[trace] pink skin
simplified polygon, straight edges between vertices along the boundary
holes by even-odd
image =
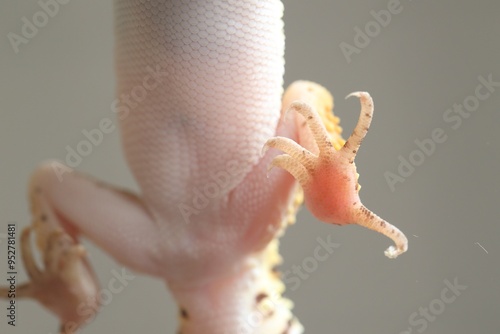
[[[348,160],[341,156],[336,156],[335,159],[330,158],[319,162],[315,167],[314,176],[309,183],[304,185],[305,201],[308,208],[314,215],[318,219],[325,222],[341,225],[355,223],[352,213],[352,207],[360,202],[357,190],[356,171],[351,168],[347,168]]]
[[[281,297],[284,287],[274,269],[280,262],[276,240],[286,223],[294,202],[298,181],[304,189],[308,208],[323,221],[339,224],[358,223],[393,237],[398,247],[387,254],[394,257],[406,250],[406,239],[394,228],[364,208],[359,200],[354,157],[371,119],[362,116],[354,133],[341,151],[334,150],[316,111],[311,86],[300,84],[292,86],[282,98],[284,65],[283,5],[277,0],[252,0],[228,2],[211,0],[195,2],[174,0],[126,1],[115,0],[117,99],[113,104],[119,122],[125,158],[140,188],[140,194],[134,194],[92,179],[54,161],[46,162],[34,172],[29,189],[33,215],[33,228],[45,265],[43,272],[33,266],[25,237],[26,270],[33,273],[25,296],[35,298],[55,313],[62,322],[62,333],[69,334],[77,330],[66,326],[71,320],[82,326],[94,315],[83,317],[77,312],[79,304],[95,299],[98,285],[78,242],[78,236],[85,236],[125,266],[164,280],[181,308],[181,333],[186,334],[237,334],[266,299],[273,310],[266,313],[261,323],[242,333],[256,334],[302,333],[301,326],[291,313],[290,303]],[[305,115],[310,131],[302,125],[303,116],[293,115],[297,122],[279,123],[280,116],[291,107]],[[276,150],[261,157],[260,152],[268,139],[277,135],[285,137],[270,139],[266,144],[290,154],[276,157]],[[363,108],[368,114],[373,111],[369,95],[360,92]],[[266,171],[269,164],[287,169],[275,171],[266,179]],[[69,254],[74,254],[70,262],[59,262]],[[333,104],[327,103],[320,108],[330,111]],[[213,189],[204,199],[199,193]]]
[[[353,132],[342,148],[338,152],[333,146],[326,130],[320,118],[313,105],[300,101],[292,103],[290,109],[300,113],[306,121],[317,146],[319,153],[316,155],[287,138],[277,137],[268,140],[264,146],[278,148],[288,154],[275,157],[271,165],[280,167],[288,171],[296,178],[303,188],[307,207],[317,218],[325,222],[339,225],[356,224],[366,227],[386,235],[394,241],[395,245],[386,250],[385,255],[390,258],[395,258],[407,250],[407,239],[401,231],[376,215],[362,205],[359,196],[359,187],[354,159],[365,136],[368,131],[373,115],[373,102],[369,94],[365,92],[356,92],[348,96],[356,96],[360,98],[362,106],[358,123]]]

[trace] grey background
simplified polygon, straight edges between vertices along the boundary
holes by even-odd
[[[339,46],[342,41],[354,45],[355,26],[362,28],[373,19],[369,11],[387,9],[388,1],[296,1],[285,1],[286,57],[286,85],[297,79],[309,79],[325,85],[337,97],[335,111],[341,118],[347,136],[356,122],[359,105],[355,100],[344,101],[343,97],[355,90],[368,90],[374,98],[376,109],[371,130],[358,155],[357,164],[362,186],[361,197],[365,205],[404,231],[409,239],[409,252],[396,260],[387,260],[382,251],[391,243],[387,238],[359,227],[337,227],[317,222],[304,208],[299,215],[297,224],[289,229],[282,241],[283,271],[302,264],[318,244],[315,238],[330,235],[342,245],[297,288],[286,292],[296,303],[294,312],[305,326],[307,333],[353,333],[398,334],[412,327],[412,333],[419,333],[423,326],[411,326],[408,317],[440,298],[446,279],[468,287],[422,332],[429,333],[500,333],[499,243],[499,122],[500,88],[496,90],[455,130],[442,120],[445,111],[474,93],[480,75],[500,82],[500,3],[493,1],[401,1],[402,11],[348,63]],[[94,128],[103,117],[111,117],[110,105],[114,97],[112,1],[70,1],[27,45],[15,54],[6,37],[8,32],[20,33],[22,16],[30,16],[40,9],[35,1],[3,1],[0,5],[0,233],[5,233],[7,222],[17,222],[19,231],[30,222],[26,192],[27,178],[38,163],[47,158],[65,159],[65,145],[75,146],[83,137],[81,130]],[[135,279],[103,309],[84,333],[175,333],[176,307],[161,281],[138,275]],[[78,169],[114,184],[137,188],[124,162],[116,130],[82,162]],[[6,301],[0,301],[0,333],[56,333],[57,320],[33,301],[18,302],[16,328],[5,325]],[[443,128],[448,139],[392,192],[383,176],[386,171],[396,172],[400,155],[406,158],[417,148],[413,140],[429,138],[434,128]],[[91,260],[104,286],[112,276],[111,271],[122,267],[90,244]],[[0,246],[0,281],[3,285],[6,270],[5,247],[3,242]],[[26,280],[23,269],[18,280]]]

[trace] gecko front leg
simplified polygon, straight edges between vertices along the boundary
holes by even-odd
[[[390,247],[385,251],[385,255],[390,258],[395,258],[407,250],[407,237],[398,229],[367,209],[360,201],[359,192],[358,176],[354,162],[355,157],[364,138],[369,128],[373,114],[373,100],[367,92],[354,92],[347,97],[356,96],[360,98],[362,107],[358,123],[350,137],[339,150],[334,147],[317,111],[311,103],[300,101],[293,102],[288,110],[292,110],[302,115],[311,132],[319,154],[315,154],[292,140],[282,137],[269,138],[264,147],[271,147],[279,149],[287,153],[276,157],[271,163],[270,167],[276,166],[287,170],[299,182],[303,189],[307,207],[319,220],[338,225],[357,224],[381,233],[392,239],[396,245]]]

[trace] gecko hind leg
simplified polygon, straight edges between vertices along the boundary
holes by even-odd
[[[28,277],[32,280],[37,280],[41,277],[41,272],[37,265],[33,255],[30,239],[31,228],[30,226],[25,228],[22,232],[20,240],[21,248],[21,255]],[[20,298],[33,297],[33,286],[30,282],[19,285],[16,286],[15,292],[8,287],[0,287],[0,298],[4,298],[6,299],[14,296],[13,293],[15,293],[15,298]]]
[[[28,190],[33,220],[30,227],[21,234],[22,255],[30,281],[18,288],[16,297],[26,297],[35,299],[57,316],[61,324],[61,333],[68,334],[74,333],[93,320],[99,310],[101,293],[98,281],[79,239],[85,237],[106,251],[118,261],[137,270],[160,276],[157,255],[157,246],[158,234],[150,214],[140,197],[129,192],[98,181],[61,164],[56,161],[47,161],[38,167],[32,175]],[[31,241],[32,236],[39,252],[42,263],[38,267],[33,256]],[[8,290],[0,289],[0,297],[8,297]],[[138,238],[145,243],[137,242]]]
[[[303,188],[307,207],[320,220],[337,225],[356,224],[379,232],[392,239],[395,245],[390,247],[385,251],[385,255],[390,258],[395,258],[407,250],[407,239],[401,231],[378,216],[363,206],[359,198],[359,189],[358,176],[354,160],[361,144],[368,131],[373,115],[373,100],[367,92],[356,92],[349,95],[359,97],[361,104],[361,110],[358,122],[350,137],[339,150],[335,149],[330,140],[329,134],[318,113],[313,105],[302,101],[293,102],[287,111],[295,111],[304,117],[319,151],[317,156],[290,139],[277,137],[269,139],[264,145],[265,149],[269,147],[278,149],[288,154],[275,157],[270,165],[280,167],[286,170],[296,178]]]
[[[57,314],[61,322],[61,333],[66,334],[76,333],[89,319],[90,314],[80,314],[79,310],[85,305],[85,310],[92,310],[96,313],[99,308],[98,287],[95,279],[82,279],[89,275],[86,260],[86,252],[84,247],[63,231],[58,229],[49,233],[42,254],[44,267],[42,271],[38,266],[34,256],[31,239],[31,235],[36,229],[32,226],[28,226],[22,232],[20,241],[22,257],[26,271],[30,281],[16,287],[16,298],[31,298],[36,300],[56,314]],[[9,288],[3,286],[0,290],[0,297],[8,298]]]

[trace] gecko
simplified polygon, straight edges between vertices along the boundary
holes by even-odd
[[[373,118],[373,100],[367,92],[356,92],[350,95],[359,98],[361,107],[358,123],[348,139],[343,140],[338,117],[333,114],[333,96],[323,87],[310,81],[297,81],[283,91],[284,57],[283,4],[277,0],[220,1],[114,0],[117,99],[114,105],[126,161],[141,191],[136,193],[104,183],[53,161],[44,162],[33,173],[28,188],[33,222],[21,234],[22,256],[30,281],[18,287],[18,296],[36,299],[60,319],[60,334],[77,334],[99,311],[99,283],[79,239],[84,236],[129,269],[162,279],[179,306],[179,334],[251,334],[300,334],[304,329],[292,312],[293,303],[283,296],[285,288],[277,269],[282,260],[278,252],[279,240],[287,226],[295,222],[295,215],[303,201],[318,220],[335,225],[358,224],[384,234],[395,243],[384,252],[391,259],[407,251],[407,239],[401,231],[363,206],[359,198],[360,186],[354,160]],[[41,255],[43,268],[35,262],[32,237]],[[88,306],[92,313],[82,311],[82,305]],[[0,295],[6,298],[6,289],[0,289]]]

